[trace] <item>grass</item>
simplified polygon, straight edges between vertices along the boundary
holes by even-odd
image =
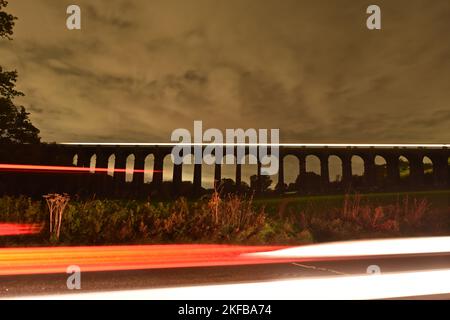
[[[262,198],[255,200],[255,205],[265,207],[268,213],[276,213],[281,203],[286,206],[289,207],[298,212],[303,211],[310,207],[322,209],[325,214],[330,208],[341,206],[342,202],[350,195],[340,194],[335,195],[300,196],[277,197],[271,198]],[[356,194],[355,195],[374,204],[382,205],[386,205],[397,202],[399,198],[409,197],[410,198],[426,199],[436,207],[440,208],[447,209],[450,204],[450,190],[438,190],[436,191],[400,192],[390,193],[378,193]],[[315,213],[320,214],[320,212]]]

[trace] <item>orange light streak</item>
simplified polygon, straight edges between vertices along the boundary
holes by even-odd
[[[6,248],[0,249],[0,275],[42,274],[55,273],[65,273],[68,266],[73,265],[79,266],[82,271],[109,271],[166,268],[200,267],[253,264],[286,261],[286,259],[279,259],[244,256],[241,254],[281,249],[286,247],[272,246],[241,246],[219,245],[128,245],[123,246],[57,247],[23,248]]]
[[[126,169],[114,168],[114,170],[107,168],[94,168],[86,167],[64,166],[56,166],[38,165],[16,164],[0,164],[0,171],[26,172],[35,172],[68,173],[107,173],[111,170],[115,173],[145,173],[162,172],[159,170],[152,170],[136,169],[130,170]]]

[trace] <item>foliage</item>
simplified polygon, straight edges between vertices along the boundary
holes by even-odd
[[[449,231],[448,218],[448,213],[432,210],[431,204],[425,199],[411,199],[407,196],[394,203],[382,205],[372,202],[363,201],[361,196],[357,194],[353,196],[346,195],[341,208],[335,208],[327,212],[327,214],[320,216],[309,215],[304,216],[306,221],[306,226],[313,231],[314,238],[319,241],[344,240],[362,238],[408,236],[414,236],[429,233],[436,234],[440,233],[444,234]],[[445,226],[445,221],[447,221],[447,226]]]
[[[40,131],[33,125],[29,119],[29,114],[24,107],[16,107],[11,100],[1,97],[0,98],[0,143],[40,143],[39,133]]]
[[[17,72],[15,71],[3,71],[2,67],[0,65],[0,95],[6,100],[10,100],[16,97],[25,95],[22,92],[15,90],[15,87],[17,79]]]
[[[17,18],[12,15],[7,13],[1,10],[4,8],[8,5],[8,1],[4,0],[0,0],[0,38],[4,38],[11,39],[11,37],[13,33],[13,29],[15,22],[14,22]]]
[[[0,65],[0,144],[5,143],[39,143],[40,141],[38,128],[34,127],[29,119],[29,115],[23,106],[16,106],[12,100],[16,97],[23,96],[23,93],[15,89],[17,78],[17,71],[5,71]],[[4,0],[0,0],[0,34],[0,38],[4,38],[11,39],[13,32],[15,17],[1,10],[7,6],[8,2]]]
[[[216,192],[211,197],[191,202],[182,197],[173,202],[155,202],[131,200],[80,200],[75,198],[69,202],[64,212],[59,243],[66,245],[73,245],[141,243],[209,243],[262,244],[302,244],[314,242],[368,238],[447,234],[450,230],[448,202],[445,208],[434,208],[426,198],[398,197],[395,201],[383,202],[358,195],[347,195],[339,201],[327,202],[323,199],[318,204],[310,201],[302,209],[291,205],[290,199],[286,198],[277,204],[277,212],[268,213],[266,206],[255,203],[252,197],[247,198],[232,194],[221,196]],[[26,197],[11,197],[5,196],[0,198],[0,222],[35,223],[48,223],[48,210],[44,201],[36,201]],[[0,237],[0,245],[49,245],[48,224],[40,234],[35,236]]]

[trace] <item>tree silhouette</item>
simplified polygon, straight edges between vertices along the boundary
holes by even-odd
[[[13,33],[14,22],[17,18],[12,15],[2,11],[1,10],[9,4],[6,0],[0,0],[0,36],[1,38],[6,37],[6,38],[11,39],[11,37]]]
[[[0,143],[40,143],[39,130],[34,127],[29,119],[29,115],[23,106],[16,106],[12,100],[16,97],[23,96],[23,93],[15,89],[17,78],[17,71],[5,71],[0,65]],[[13,32],[14,22],[17,18],[1,10],[9,4],[6,0],[0,0],[0,38],[5,38],[11,41]]]
[[[272,183],[272,181],[268,175],[261,175],[260,178],[260,182],[259,180],[261,191],[263,192],[267,191],[270,187]],[[258,186],[258,176],[256,175],[252,175],[250,178],[250,188],[253,190],[257,190]]]

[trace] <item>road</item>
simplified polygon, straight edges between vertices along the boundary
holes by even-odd
[[[261,261],[261,263],[242,264],[230,263],[226,265],[161,268],[126,270],[82,272],[81,277],[82,289],[76,291],[77,295],[92,292],[103,292],[163,288],[175,288],[193,286],[263,282],[287,279],[312,279],[337,278],[352,275],[362,275],[366,274],[368,266],[378,265],[382,274],[386,274],[413,271],[425,271],[438,269],[445,270],[450,270],[450,253],[438,253],[436,254],[395,255],[389,256],[361,257],[321,259],[291,259],[287,261]],[[67,289],[66,282],[68,275],[63,272],[57,273],[45,273],[6,275],[0,276],[0,294],[1,298],[63,294],[71,294],[75,292]],[[435,298],[450,298],[450,294],[431,296]],[[449,281],[449,279],[442,279],[442,281]]]

